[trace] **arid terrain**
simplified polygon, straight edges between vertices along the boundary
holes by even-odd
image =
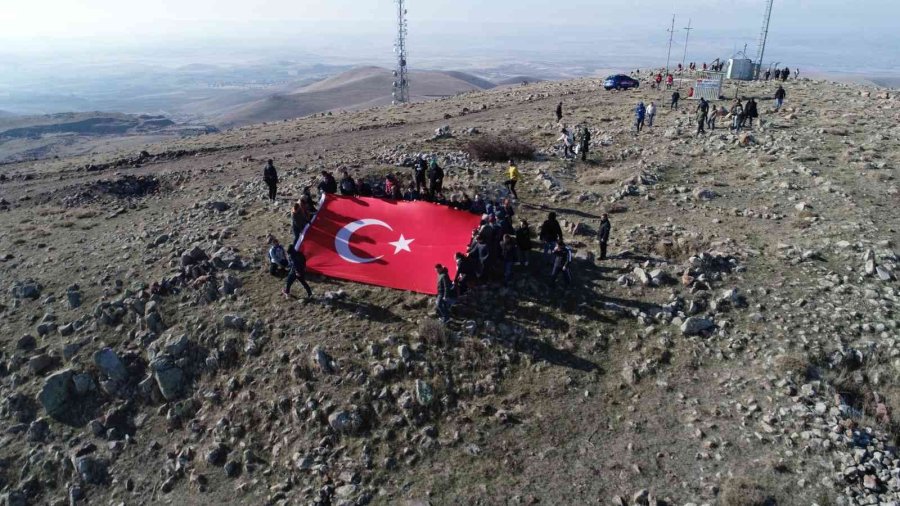
[[[900,332],[898,328],[900,105],[893,93],[867,86],[804,80],[786,82],[787,100],[780,112],[773,111],[774,83],[741,83],[740,95],[759,97],[761,121],[738,135],[721,128],[695,137],[694,100],[670,111],[666,91],[605,92],[595,78],[492,89],[427,102],[305,117],[164,142],[133,151],[0,165],[0,504],[382,504],[855,505],[900,503]],[[290,237],[288,207],[324,168],[377,178],[392,170],[409,179],[408,157],[420,152],[436,154],[447,172],[445,187],[493,198],[504,195],[505,166],[471,159],[465,150],[471,140],[497,133],[536,145],[536,158],[522,161],[517,213],[537,227],[549,211],[557,212],[576,255],[572,288],[552,287],[542,258],[516,270],[512,287],[483,286],[461,299],[447,328],[436,322],[430,297],[310,276],[314,301],[282,299],[282,282],[266,272],[265,236]],[[589,125],[594,135],[588,162],[563,160],[553,110],[561,100],[566,125]],[[260,174],[267,158],[273,158],[282,178],[277,207],[267,202]],[[633,134],[633,109],[639,100],[660,106],[654,127]],[[603,211],[612,219],[610,258],[600,262],[595,230]]]

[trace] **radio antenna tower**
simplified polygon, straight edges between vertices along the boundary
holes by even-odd
[[[691,19],[689,19],[689,21],[688,26],[683,29],[686,31],[686,34],[684,50],[682,62],[682,68],[686,67],[685,66],[686,60],[686,55],[689,36],[690,32],[694,28],[691,28]]]
[[[666,67],[666,76],[668,76],[670,72],[669,71],[669,67],[671,52],[673,38],[674,32],[675,16],[673,13],[672,24],[670,30],[668,30],[670,34],[669,44],[668,49]]]
[[[756,73],[755,77],[758,78],[763,64],[763,60],[772,11],[774,0],[767,0],[767,4],[760,35],[758,46],[758,51],[756,60]]]
[[[409,102],[409,86],[407,64],[407,50],[406,46],[407,28],[407,22],[406,17],[407,11],[405,7],[406,0],[395,0],[397,5],[397,35],[394,50],[397,55],[397,66],[393,73],[394,78],[392,95],[394,103],[405,103]]]

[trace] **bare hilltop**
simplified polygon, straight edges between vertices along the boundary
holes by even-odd
[[[376,504],[855,505],[900,503],[899,229],[900,105],[892,92],[866,86],[805,79],[787,81],[785,107],[774,111],[774,83],[726,84],[723,94],[758,97],[760,117],[753,127],[731,133],[722,119],[716,130],[695,136],[696,101],[683,99],[678,109],[669,109],[669,92],[651,89],[607,93],[594,78],[488,89],[460,78],[453,86],[468,93],[430,101],[308,116],[109,152],[0,165],[0,504]],[[310,276],[314,301],[281,298],[282,281],[267,274],[265,235],[290,238],[289,204],[326,169],[378,181],[392,171],[408,182],[415,153],[435,154],[445,170],[447,194],[502,198],[507,165],[479,160],[472,141],[498,142],[506,138],[535,146],[535,157],[521,161],[516,214],[536,225],[554,211],[575,254],[572,287],[553,286],[541,255],[515,270],[510,286],[482,285],[456,303],[450,324],[439,324],[428,296]],[[586,162],[563,159],[554,109],[562,101],[564,125],[590,127],[594,144]],[[279,206],[267,202],[261,167],[271,157],[280,171]],[[634,107],[640,101],[660,108],[653,127],[633,132]],[[600,261],[597,229],[602,212],[613,222],[608,258]],[[339,92],[342,82],[297,91],[306,95]],[[271,105],[264,102],[245,116],[263,121]]]

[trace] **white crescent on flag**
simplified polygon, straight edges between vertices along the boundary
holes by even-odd
[[[386,223],[380,220],[374,219],[362,219],[350,223],[339,230],[335,236],[334,244],[335,250],[342,259],[348,262],[359,264],[370,263],[381,259],[384,255],[372,258],[365,258],[355,255],[350,248],[350,242],[354,233],[367,226],[380,226],[392,231],[394,230]]]

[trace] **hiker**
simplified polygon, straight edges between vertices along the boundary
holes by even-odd
[[[564,148],[564,158],[574,157],[573,147],[574,141],[569,131],[564,127],[561,130],[561,136],[556,140],[563,142]]]
[[[318,190],[320,194],[333,194],[337,192],[337,183],[334,177],[330,172],[323,170],[321,173],[321,178],[318,186]]]
[[[450,310],[452,290],[452,285],[446,268],[440,264],[436,264],[435,269],[437,276],[437,286],[436,309],[438,315],[442,322],[446,324],[450,319]]]
[[[769,81],[769,80],[771,76],[771,72],[768,68],[765,72],[764,77],[765,75],[765,81]]]
[[[607,255],[607,248],[611,226],[606,212],[601,215],[601,221],[598,233],[598,237],[600,245],[600,260],[605,260]]]
[[[551,284],[555,284],[556,278],[561,273],[566,284],[566,285],[570,285],[572,281],[570,272],[571,254],[571,250],[560,240],[556,245],[552,253],[553,257],[553,265],[550,280]]]
[[[293,236],[293,244],[296,244],[310,220],[311,220],[311,216],[304,207],[304,202],[298,202],[293,204],[291,212],[291,224]]]
[[[530,265],[528,257],[533,246],[533,232],[525,219],[520,220],[520,226],[515,230],[515,234],[518,254],[519,256],[518,262],[526,266]]]
[[[718,110],[715,106],[711,106],[709,111],[707,115],[707,128],[710,130],[715,130],[716,126],[716,121],[718,116],[727,114],[723,107],[718,108]]]
[[[556,218],[556,212],[550,212],[547,218],[540,227],[539,238],[543,245],[543,252],[545,255],[551,252],[557,242],[561,242],[563,240],[561,227]]]
[[[790,70],[787,66],[786,68],[782,69],[781,78],[784,83],[788,78],[790,75]]]
[[[342,195],[346,195],[351,196],[356,195],[357,191],[355,182],[351,176],[350,178],[348,171],[344,170],[342,173],[342,177],[340,181],[340,191]]]
[[[668,74],[666,80],[666,89],[671,89],[673,86],[674,80],[672,74]]]
[[[393,174],[388,173],[386,177],[385,182],[385,198],[396,200],[402,200],[402,191],[401,184],[397,177]]]
[[[580,146],[581,158],[582,161],[587,161],[587,156],[590,148],[591,136],[589,129],[585,126],[583,129],[582,133]]]
[[[557,123],[561,122],[562,116],[563,116],[562,107],[562,102],[559,102],[555,110]]]
[[[749,128],[753,129],[753,120],[759,116],[758,112],[757,103],[754,98],[750,98],[744,108],[744,117],[747,119]]]
[[[518,199],[515,187],[520,175],[520,174],[513,160],[509,160],[508,175],[508,180],[504,184],[507,188],[509,192],[513,195],[513,198]]]
[[[731,129],[739,132],[744,113],[743,107],[738,99],[735,99],[732,107],[729,114],[732,120]]]
[[[284,277],[288,272],[290,265],[284,249],[283,247],[275,237],[270,235],[268,239],[268,243],[270,247],[268,251],[269,267],[269,271],[271,275],[279,277]]]
[[[642,130],[645,121],[646,109],[643,102],[639,102],[635,109],[635,132],[639,134]]]
[[[290,271],[287,278],[285,287],[282,292],[284,298],[291,298],[291,290],[292,284],[298,280],[307,292],[307,300],[312,299],[312,291],[305,279],[306,263],[306,259],[303,253],[297,250],[295,244],[288,247],[287,251],[290,262]]]
[[[519,255],[517,249],[517,242],[513,235],[504,234],[500,244],[500,254],[503,261],[503,283],[505,287],[512,279],[513,266],[518,262]]]
[[[414,164],[414,182],[417,193],[422,194],[422,189],[426,192],[428,191],[428,186],[426,180],[427,163],[426,162],[421,154],[418,154]]]
[[[795,68],[794,73],[794,79],[797,80],[799,79],[799,69],[797,68]]]
[[[656,88],[660,88],[662,80],[662,75],[661,73],[657,73],[655,80]]]
[[[356,181],[356,185],[358,196],[363,197],[373,197],[373,192],[370,184],[360,177]]]
[[[647,119],[647,127],[653,127],[654,120],[657,112],[657,109],[654,102],[651,102],[646,111]]]
[[[302,191],[300,199],[298,201],[302,204],[305,202],[307,205],[306,209],[310,215],[314,214],[317,210],[312,196],[310,187],[305,185]]]
[[[457,269],[452,284],[453,293],[458,297],[462,296],[468,291],[470,278],[475,275],[472,265],[472,260],[461,252],[457,252],[455,255],[455,261]]]
[[[263,176],[263,180],[267,186],[269,199],[274,203],[276,200],[278,177],[276,168],[272,159],[269,159],[264,169]]]
[[[670,109],[677,109],[678,107],[678,103],[680,99],[680,94],[677,90],[672,94],[671,98],[671,102]]]
[[[430,182],[429,192],[432,198],[436,197],[438,194],[442,193],[444,174],[444,170],[437,164],[437,156],[433,156],[430,161],[428,174]]]
[[[707,120],[707,116],[709,111],[709,103],[705,99],[701,97],[698,105],[696,118],[697,122],[697,130],[696,134],[699,135],[705,132],[705,124]]]
[[[473,260],[474,272],[478,280],[483,279],[489,271],[492,260],[490,247],[487,242],[486,237],[490,233],[483,226],[480,230],[476,231],[475,241],[470,247],[468,251],[468,256]]]
[[[783,87],[784,86],[779,85],[778,89],[776,91],[774,96],[776,103],[776,109],[775,107],[776,112],[779,111],[783,104],[786,96],[786,92]]]

